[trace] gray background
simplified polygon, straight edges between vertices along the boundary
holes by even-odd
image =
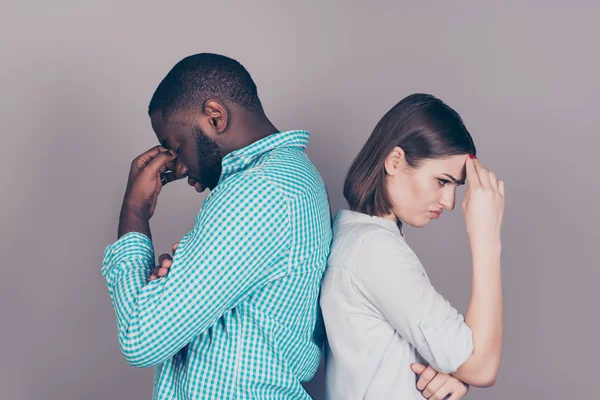
[[[170,68],[185,55],[206,51],[223,53],[241,61],[253,75],[268,114],[279,129],[308,129],[312,134],[308,152],[328,186],[334,211],[346,205],[340,192],[346,170],[380,117],[401,98],[415,92],[429,92],[445,100],[462,115],[476,142],[482,162],[506,181],[507,202],[505,215],[503,269],[505,301],[505,345],[500,376],[495,388],[471,390],[470,399],[597,399],[598,265],[595,255],[598,245],[598,108],[600,57],[598,49],[600,4],[578,2],[459,2],[275,1],[188,3],[114,1],[90,2],[39,1],[35,3],[2,3],[0,13],[0,120],[2,136],[1,239],[2,275],[0,279],[0,398],[6,399],[150,399],[152,371],[130,368],[119,353],[114,315],[100,270],[102,252],[116,237],[118,215],[131,159],[156,143],[146,112],[151,93]],[[466,312],[470,291],[470,256],[460,206],[425,229],[407,229],[408,238],[440,291],[459,309]],[[203,198],[183,181],[167,186],[151,222],[158,256],[191,227]],[[322,399],[322,372],[308,386],[316,399]]]

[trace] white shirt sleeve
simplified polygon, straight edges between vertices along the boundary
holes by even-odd
[[[466,324],[462,315],[435,290],[418,259],[404,240],[391,232],[370,232],[355,252],[352,272],[355,286],[381,313],[404,339],[411,343],[425,360],[438,371],[444,373],[454,373],[469,357],[473,351],[472,331]]]

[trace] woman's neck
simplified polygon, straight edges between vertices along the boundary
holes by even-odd
[[[390,214],[384,215],[381,216],[381,218],[389,219],[390,220],[397,224],[399,221],[395,214],[391,213]]]

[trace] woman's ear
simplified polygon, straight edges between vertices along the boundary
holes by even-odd
[[[405,154],[402,148],[395,146],[392,150],[388,155],[385,160],[384,164],[385,168],[387,174],[393,176],[397,175],[404,167],[406,163]]]

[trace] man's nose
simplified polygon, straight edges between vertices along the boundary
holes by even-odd
[[[188,168],[178,159],[176,163],[176,167],[175,172],[177,177],[180,178],[188,174]]]

